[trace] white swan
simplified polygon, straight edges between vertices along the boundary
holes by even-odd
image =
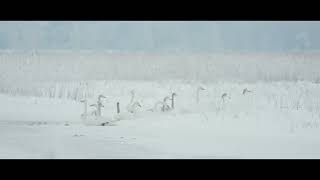
[[[126,108],[128,112],[132,113],[136,113],[139,107],[141,107],[141,105],[138,101],[134,101],[135,95],[135,91],[133,90],[130,91],[131,95],[131,99],[129,103]]]
[[[159,110],[159,106],[162,112],[169,111],[174,109],[174,98],[176,95],[176,93],[172,93],[171,98],[168,96],[164,97],[163,101],[158,101],[154,104],[153,108],[148,110],[149,111],[155,112]],[[169,100],[171,100],[171,107],[169,106],[167,102]]]
[[[169,96],[166,96],[163,100],[162,107],[161,109],[164,113],[164,111],[168,111],[172,108],[167,104],[167,100],[171,100]]]
[[[109,117],[105,117],[101,116],[101,107],[104,107],[102,103],[101,98],[106,98],[102,95],[99,95],[97,104],[93,104],[89,106],[91,107],[95,107],[95,110],[88,112],[87,109],[87,101],[86,99],[79,101],[83,103],[84,103],[84,113],[81,114],[81,118],[83,123],[86,125],[113,125],[113,119]]]
[[[110,125],[114,125],[114,121],[113,118],[109,117],[107,117],[99,115],[98,110],[99,106],[97,104],[93,104],[89,106],[94,107],[97,109],[91,112],[93,113],[89,113],[85,121],[84,122],[85,125],[95,125],[99,126],[103,125],[101,126]],[[103,105],[102,106],[103,108]]]
[[[227,97],[227,93],[223,93],[221,97],[222,101],[225,102],[225,98]]]
[[[102,103],[101,97],[102,98],[107,98],[105,96],[101,95],[98,96],[97,106],[97,110],[98,116],[101,116],[101,108],[104,107]]]
[[[84,123],[86,125],[88,125],[93,122],[95,122],[95,121],[97,118],[97,111],[95,110],[88,112],[87,109],[87,100],[81,100],[82,103],[84,103],[84,113],[81,114],[81,119],[83,124]],[[92,104],[91,106],[93,106]]]
[[[201,86],[200,85],[197,89],[196,96],[196,102],[199,103],[200,99],[200,91],[204,90],[206,89]]]
[[[129,112],[125,111],[121,111],[120,108],[120,104],[121,103],[117,102],[117,113],[113,115],[113,120],[114,122],[122,120],[131,120],[136,118],[136,113],[138,110],[138,109],[142,107],[140,103],[138,102],[133,103],[131,107],[127,109],[128,111]]]
[[[97,116],[97,111],[95,110],[88,112],[87,109],[87,100],[85,99],[80,101],[80,102],[84,103],[84,111],[81,115],[81,117],[84,121],[85,120],[89,117],[92,116]],[[92,106],[94,105],[89,105]]]
[[[158,110],[163,112],[164,111],[164,107],[165,107],[169,106],[164,102],[162,101],[158,101],[154,104],[153,108],[147,110],[153,112],[159,111]]]
[[[131,95],[131,99],[129,103],[126,107],[127,111],[130,112],[131,108],[131,107],[133,104],[135,96],[135,94],[134,90],[132,90],[130,91]]]

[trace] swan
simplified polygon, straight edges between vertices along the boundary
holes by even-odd
[[[223,101],[224,103],[225,101],[226,96],[227,98],[227,93],[223,93],[221,97],[221,98]]]
[[[130,91],[131,95],[131,99],[129,103],[126,108],[128,112],[132,113],[136,113],[137,110],[140,106],[141,108],[141,104],[137,101],[134,101],[135,95],[135,91],[133,90]]]
[[[88,113],[86,117],[83,122],[84,122],[85,125],[96,125],[100,126],[103,125],[101,126],[110,125],[115,125],[113,124],[114,120],[113,119],[109,117],[99,116],[98,110],[99,106],[97,104],[94,104],[90,105],[90,107],[94,107],[97,109],[95,110],[90,113]],[[103,105],[102,106],[103,108]]]
[[[87,109],[87,100],[81,100],[82,103],[84,103],[84,113],[81,114],[81,119],[84,124],[89,125],[91,124],[89,123],[95,122],[95,121],[97,117],[97,111],[95,110],[88,112]],[[95,105],[96,106],[92,105],[89,105],[91,106],[98,107]]]
[[[97,106],[97,110],[98,116],[101,116],[101,107],[104,107],[102,103],[101,97],[102,98],[107,98],[105,96],[101,95],[98,96]]]
[[[97,111],[95,110],[88,112],[87,107],[87,100],[85,99],[80,101],[80,102],[84,103],[84,111],[81,115],[81,119],[84,120],[88,119],[88,117],[97,116]],[[93,106],[95,105],[91,105],[89,106]]]
[[[79,101],[83,103],[84,103],[84,113],[81,114],[81,118],[84,124],[87,125],[112,125],[113,118],[105,117],[101,116],[101,107],[104,107],[101,100],[103,98],[107,98],[104,96],[99,94],[97,104],[91,104],[90,107],[95,107],[95,110],[94,110],[90,112],[87,111],[87,101],[86,99]]]
[[[130,91],[131,95],[131,99],[129,103],[126,107],[127,111],[130,112],[131,107],[133,104],[135,96],[135,94],[134,90],[132,90]]]
[[[158,110],[160,104],[161,106],[161,111],[163,112],[172,110],[174,107],[174,98],[176,95],[176,93],[172,93],[171,98],[168,96],[164,97],[163,101],[158,101],[154,104],[153,108],[148,110],[149,111],[150,111],[154,112]],[[167,103],[168,99],[169,100],[171,100],[171,108]]]
[[[167,100],[171,100],[169,96],[166,96],[163,100],[162,107],[161,109],[164,113],[164,111],[168,111],[172,108],[167,104]]]
[[[142,107],[140,103],[138,102],[133,103],[131,107],[128,110],[128,112],[124,111],[124,112],[120,110],[120,104],[121,103],[117,102],[117,111],[116,111],[117,113],[113,115],[113,122],[123,120],[130,120],[136,118],[136,113],[138,110],[138,109]]]
[[[196,96],[196,100],[198,104],[200,100],[200,91],[201,91],[206,89],[201,86],[200,85],[197,89]]]
[[[153,112],[159,111],[158,110],[160,105],[161,105],[161,109],[160,107],[161,111],[164,111],[164,107],[165,107],[169,106],[164,102],[162,101],[158,101],[154,104],[153,108],[147,110]]]

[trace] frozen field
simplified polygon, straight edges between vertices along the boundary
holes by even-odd
[[[54,52],[42,52],[36,56],[34,52],[1,52],[0,57],[1,64],[0,69],[0,158],[320,158],[320,86],[318,82],[320,61],[317,61],[317,53],[306,54],[266,55],[247,54],[207,55],[169,55],[164,56],[150,55],[101,55],[104,53],[86,53]],[[86,125],[81,118],[85,105],[79,101],[86,98],[89,104],[95,103],[99,94],[106,96],[103,102],[102,116],[112,120],[117,116],[116,103],[120,103],[120,119],[111,126]],[[175,109],[169,112],[149,111],[157,101],[161,101],[166,96],[170,96],[174,91],[177,95],[175,99]],[[126,107],[131,97],[130,90],[136,91],[135,99],[142,105],[135,114],[127,113]],[[197,89],[200,85],[206,89],[199,92],[199,102],[197,102]],[[153,59],[158,58],[157,63],[148,62],[149,58]],[[183,58],[189,58],[186,64],[181,62]],[[245,88],[252,92],[242,94]]]

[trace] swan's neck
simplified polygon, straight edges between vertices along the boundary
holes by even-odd
[[[117,102],[117,114],[121,113],[120,112],[120,109],[119,102]]]
[[[98,116],[101,116],[101,110],[102,104],[103,103],[99,102],[97,104],[97,112]]]
[[[131,99],[130,103],[131,105],[134,101],[135,94],[133,92],[131,95]]]
[[[171,108],[174,109],[174,95],[172,93],[172,95]]]

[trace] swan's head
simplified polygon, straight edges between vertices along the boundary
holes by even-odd
[[[82,103],[86,103],[88,101],[85,99],[79,101]]]
[[[248,91],[246,87],[244,90],[243,88],[243,94],[247,92]]]
[[[200,86],[199,85],[198,90],[206,90],[204,87]]]
[[[97,104],[93,104],[89,106],[94,107],[98,108],[96,107],[98,107]]]
[[[172,92],[172,96],[176,96],[178,95],[174,92],[173,94]]]
[[[99,99],[103,98],[107,98],[103,95],[99,95],[98,97]]]

